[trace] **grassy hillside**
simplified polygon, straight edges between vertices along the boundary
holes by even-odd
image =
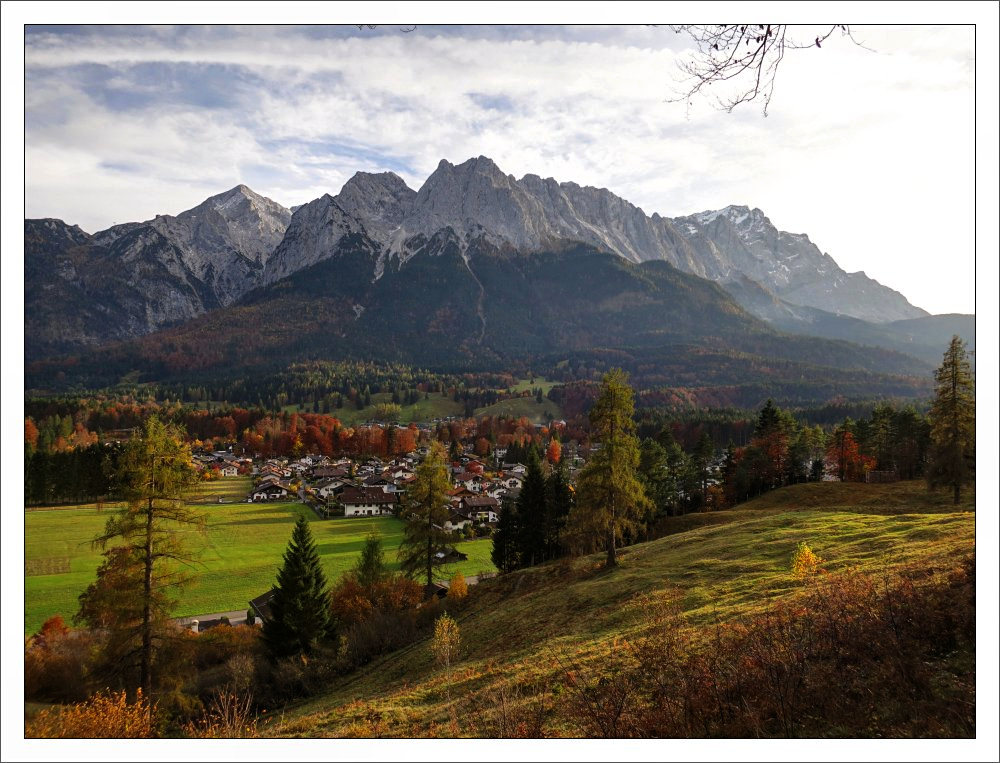
[[[564,561],[495,578],[473,587],[468,601],[452,610],[461,629],[461,659],[447,670],[435,665],[427,638],[342,678],[326,693],[285,709],[282,721],[267,728],[270,735],[285,737],[591,736],[599,713],[609,708],[619,687],[624,701],[629,685],[617,671],[629,660],[650,660],[671,638],[683,636],[700,659],[712,660],[714,639],[740,632],[737,624],[754,618],[775,619],[770,613],[779,603],[802,602],[828,584],[842,591],[859,591],[851,576],[858,571],[886,583],[905,570],[925,582],[945,585],[964,559],[975,554],[975,496],[970,494],[956,512],[942,494],[929,494],[921,483],[854,485],[824,483],[784,488],[735,510],[679,518],[668,536],[623,550],[619,569],[604,571],[600,555]],[[966,647],[944,657],[949,668],[931,679],[958,714],[964,701],[976,702],[963,681],[974,680],[975,656]],[[630,647],[649,637],[665,597],[680,609],[671,627],[659,632],[658,647],[634,652]],[[802,578],[791,573],[791,561],[799,543],[809,543],[826,572]],[[962,735],[964,720],[927,720],[927,735]],[[864,728],[824,728],[826,736],[867,736]],[[875,728],[893,730],[892,722],[875,719]],[[920,710],[885,710],[890,718]],[[841,606],[851,607],[851,595],[845,595]],[[796,665],[792,656],[781,665]],[[763,736],[774,731],[761,726]]]
[[[332,582],[356,563],[367,534],[373,527],[381,533],[387,566],[398,569],[395,552],[402,538],[402,522],[392,517],[355,518],[322,520],[300,502],[248,503],[244,500],[250,487],[250,478],[235,478],[199,485],[189,502],[207,515],[207,528],[204,535],[189,530],[188,546],[198,557],[194,584],[182,594],[174,616],[181,617],[245,609],[250,600],[272,588],[297,517],[302,513],[309,521],[327,577]],[[99,510],[93,504],[65,509],[25,511],[25,634],[35,633],[46,619],[60,613],[68,623],[78,609],[77,598],[94,579],[102,553],[91,548],[89,541],[103,529],[113,506]],[[490,559],[491,541],[481,539],[462,542],[460,547],[469,559],[443,568],[440,578],[449,579],[458,569],[468,576],[495,569]]]

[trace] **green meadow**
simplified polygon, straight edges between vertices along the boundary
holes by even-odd
[[[326,573],[331,584],[356,563],[366,537],[373,528],[381,533],[387,566],[397,570],[396,551],[402,538],[402,521],[392,517],[320,519],[306,506],[298,502],[247,503],[245,499],[251,484],[248,478],[233,478],[200,485],[189,497],[189,503],[205,513],[205,533],[189,528],[178,528],[187,535],[187,545],[197,560],[191,569],[192,583],[181,592],[175,615],[179,617],[247,609],[249,600],[269,590],[273,586],[298,515],[308,518]],[[25,634],[35,633],[47,618],[60,614],[68,623],[78,609],[77,597],[95,579],[102,552],[91,547],[91,541],[103,528],[114,506],[99,508],[91,504],[74,507],[26,511],[24,530],[25,590]],[[496,570],[490,559],[491,540],[480,539],[457,544],[468,560],[444,567],[439,578],[449,578],[458,571],[467,576]]]

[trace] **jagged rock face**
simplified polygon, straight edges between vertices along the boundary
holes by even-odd
[[[546,218],[550,238],[562,240],[579,241],[611,251],[630,261],[638,263],[650,260],[665,260],[688,272],[697,272],[683,265],[693,265],[694,253],[668,220],[657,215],[649,217],[639,208],[604,189],[580,186],[574,183],[558,183],[552,178],[544,179],[528,174],[519,183],[539,200]]]
[[[172,243],[178,253],[177,265],[170,271],[180,278],[185,270],[208,286],[219,305],[228,306],[259,283],[268,258],[281,241],[291,219],[291,212],[280,205],[255,193],[242,184],[225,193],[210,198],[196,207],[175,216],[159,216],[146,224]]]
[[[259,285],[267,259],[281,241],[291,218],[291,211],[241,185],[221,194],[211,197],[194,208],[174,216],[162,215],[144,223],[125,223],[95,234],[92,242],[117,253],[126,265],[148,256],[162,257],[164,265],[173,277],[183,279],[191,277],[206,285],[212,296],[201,312],[215,306],[232,304],[248,291]],[[138,230],[145,231],[124,247],[120,241]],[[142,251],[145,246],[153,247],[149,252]]]
[[[878,322],[923,316],[926,312],[909,304],[903,296],[869,278],[863,273],[847,274],[804,235],[778,231],[760,210],[736,206],[672,220],[645,212],[609,191],[527,175],[519,181],[504,173],[489,159],[481,156],[456,166],[443,160],[414,198],[410,215],[405,215],[389,249],[404,260],[413,254],[412,238],[418,234],[426,238],[449,226],[465,240],[482,236],[494,243],[505,243],[524,252],[540,251],[568,241],[581,242],[611,251],[634,263],[663,259],[685,272],[725,284],[748,278],[785,302]]]
[[[705,212],[681,218],[675,221],[688,238],[706,269],[705,276],[724,284],[738,282],[742,276],[748,277],[787,303],[820,309],[838,315],[845,315],[875,322],[885,322],[928,315],[925,311],[913,306],[900,294],[867,277],[863,272],[848,274],[827,254],[822,253],[805,234],[794,234],[777,230],[761,210],[740,206],[729,206],[722,210]]]
[[[95,344],[142,335],[232,303],[259,284],[266,259],[282,239],[292,213],[242,185],[175,216],[159,216],[147,222],[120,224],[90,236],[79,229],[54,220],[25,220],[25,287],[26,339],[35,341],[36,349]],[[59,319],[54,311],[57,303],[73,316]]]
[[[341,206],[336,199],[327,194],[302,206],[293,214],[284,237],[269,259],[265,268],[262,281],[265,285],[274,283],[305,268],[337,255],[340,242],[351,235],[365,234],[365,226]]]
[[[373,240],[384,245],[399,227],[409,212],[417,193],[408,187],[399,176],[391,172],[381,173],[358,172],[344,185],[341,191],[335,198],[339,206],[347,213],[363,223],[368,236]]]
[[[25,274],[26,284],[34,277],[55,275],[64,281],[71,282],[77,278],[76,264],[73,258],[66,253],[70,250],[86,243],[92,238],[76,225],[70,226],[60,220],[49,218],[25,221],[24,247],[25,257]]]
[[[450,227],[464,240],[484,238],[494,244],[504,244],[526,253],[557,248],[569,242],[586,243],[615,253],[633,262],[664,259],[674,264],[691,261],[694,253],[667,219],[656,216],[649,219],[642,210],[608,191],[527,175],[519,181],[503,173],[492,160],[481,156],[457,166],[443,160],[417,193],[410,214],[405,217],[390,246],[391,252],[405,259],[412,254],[413,246],[408,242],[415,236],[431,237],[439,230]]]

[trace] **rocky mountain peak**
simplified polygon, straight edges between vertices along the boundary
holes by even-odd
[[[420,233],[428,238],[441,229],[451,227],[459,236],[484,235],[491,240],[529,249],[537,248],[540,239],[535,224],[545,218],[538,202],[517,183],[513,176],[503,174],[491,159],[481,156],[456,166],[443,159],[424,183],[413,200],[412,210],[403,223],[403,234],[395,239],[394,247],[405,251],[405,239]]]
[[[347,181],[335,200],[344,211],[363,222],[368,233],[375,241],[385,244],[393,232],[399,227],[410,210],[417,193],[408,187],[403,179],[391,172],[376,173],[358,172]]]
[[[339,199],[325,194],[320,197],[298,208],[292,217],[284,236],[266,263],[262,279],[262,284],[271,284],[304,268],[336,255],[342,238],[355,234],[367,234],[365,224],[340,203]],[[357,201],[368,197],[349,192],[347,199]]]
[[[40,218],[42,219],[25,220],[25,246],[33,245],[44,241],[47,245],[58,246],[76,246],[84,243],[91,237],[76,224],[70,225],[61,220],[54,218]]]

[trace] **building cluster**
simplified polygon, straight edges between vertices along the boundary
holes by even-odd
[[[361,460],[308,455],[296,459],[274,458],[263,460],[240,459],[227,452],[196,454],[195,459],[205,468],[219,471],[221,476],[253,475],[253,486],[246,498],[247,502],[266,502],[299,500],[310,505],[321,518],[398,515],[408,488],[416,478],[415,469],[428,452],[425,447],[390,460],[373,457]],[[498,523],[501,501],[516,498],[522,486],[527,468],[521,463],[503,463],[501,450],[498,461],[480,459],[468,454],[461,455],[449,463],[449,515],[443,529],[468,535],[488,535]]]

